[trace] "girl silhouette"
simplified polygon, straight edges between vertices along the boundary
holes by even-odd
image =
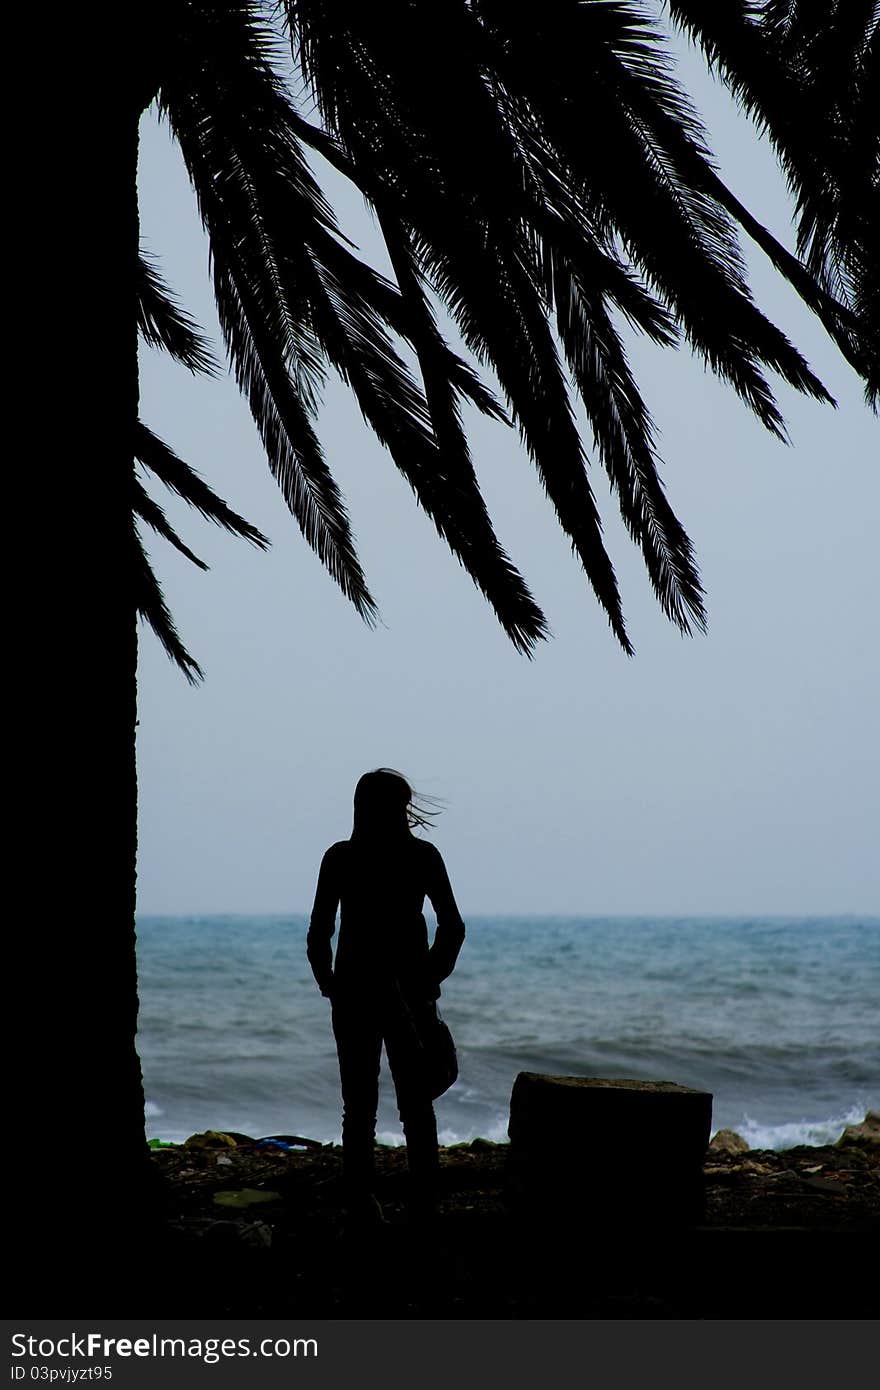
[[[374,1193],[374,1149],[381,1050],[384,1041],[406,1142],[412,1215],[429,1216],[435,1202],[438,1155],[436,1120],[416,1022],[440,995],[440,982],[452,972],[466,933],[441,856],[434,845],[413,835],[413,828],[430,826],[429,816],[402,775],[385,767],[363,775],[355,788],[352,836],[329,847],[322,860],[307,939],[307,955],[319,988],[332,1002],[332,1022],[339,1062],[343,1109],[343,1164],[349,1214],[355,1218],[382,1219]],[[425,896],[431,901],[439,924],[430,948],[423,910]],[[339,907],[340,927],[335,960],[330,949]]]

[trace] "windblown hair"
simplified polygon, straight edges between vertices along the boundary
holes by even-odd
[[[440,809],[435,799],[415,792],[405,777],[394,769],[380,768],[364,774],[358,781],[354,795],[354,812],[353,835],[357,837],[410,834],[416,829],[431,829]]]

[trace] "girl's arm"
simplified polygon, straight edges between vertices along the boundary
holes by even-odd
[[[315,978],[322,994],[329,998],[332,994],[333,978],[333,962],[331,941],[335,931],[336,917],[340,895],[336,846],[332,846],[323,856],[307,936],[307,956]]]
[[[437,931],[428,955],[431,977],[437,985],[452,972],[465,937],[465,927],[456,903],[446,868],[440,852],[432,845],[428,845],[430,856],[429,880],[426,892],[433,906],[437,919]]]

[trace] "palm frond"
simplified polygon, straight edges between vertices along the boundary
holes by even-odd
[[[467,345],[479,360],[490,360],[504,391],[523,440],[535,464],[541,482],[624,651],[632,651],[623,620],[614,570],[603,543],[601,523],[586,471],[584,454],[552,335],[540,299],[524,265],[502,242],[488,240],[483,255],[469,238],[450,245],[444,255],[423,243],[417,249],[422,265],[456,321]]]
[[[268,305],[265,299],[255,292],[240,269],[236,277],[214,253],[213,276],[220,320],[238,382],[248,400],[273,473],[303,536],[366,622],[375,623],[378,610],[362,574],[342,497],[326,464],[305,403],[277,357],[277,344],[267,330]]]
[[[876,402],[880,381],[880,123],[876,96],[880,70],[880,9],[870,0],[804,5],[795,2],[748,4],[741,0],[705,5],[696,0],[667,0],[671,17],[699,46],[739,102],[772,141],[797,203],[798,253],[821,288],[855,315],[834,337],[865,380],[869,402]]]
[[[526,653],[546,632],[546,621],[513,565],[497,541],[476,480],[458,410],[457,396],[468,397],[485,415],[508,422],[507,416],[474,371],[449,348],[439,331],[420,282],[405,231],[386,210],[379,217],[399,285],[394,287],[357,259],[324,228],[313,226],[309,248],[312,265],[298,268],[310,291],[316,326],[329,358],[352,387],[368,422],[389,451],[435,525],[494,608],[513,643]],[[382,332],[383,321],[408,341],[417,353],[425,390],[424,401]],[[316,142],[344,173],[351,173],[351,166],[338,147]],[[296,119],[292,128],[302,132],[305,123]]]
[[[327,467],[311,421],[324,377],[323,353],[312,331],[310,306],[281,270],[282,251],[266,207],[273,201],[291,218],[283,228],[282,242],[300,243],[312,220],[332,227],[332,214],[282,120],[288,104],[281,83],[267,61],[270,39],[258,23],[254,6],[193,4],[181,29],[174,63],[170,65],[158,99],[181,147],[211,241],[213,279],[221,325],[237,380],[247,397],[274,475],[304,536],[361,616],[373,623],[377,611],[362,574],[342,497]]]
[[[146,491],[138,479],[134,479],[132,508],[135,516],[139,517],[157,533],[199,568],[206,571],[209,567],[195,555],[184,543],[171,526],[162,510]]]
[[[161,482],[209,520],[261,549],[267,549],[271,543],[266,537],[226,504],[203,480],[142,422],[138,421],[136,426],[134,456],[141,464],[152,472]]]
[[[669,59],[659,34],[637,9],[619,4],[553,6],[536,35],[518,11],[483,2],[480,11],[490,10],[505,44],[498,43],[497,81],[518,93],[508,118],[529,120],[578,191],[599,229],[612,225],[627,251],[670,307],[698,353],[735,389],[771,432],[783,435],[782,421],[770,389],[759,368],[761,362],[781,373],[795,388],[828,401],[828,393],[783,334],[752,303],[732,219],[706,190],[709,181],[683,177],[674,157],[639,114],[626,94],[634,84],[675,123],[689,144],[693,161],[707,161],[700,127],[686,97],[668,73]],[[601,141],[573,139],[572,127],[603,130]]]
[[[165,59],[159,102],[181,147],[211,244],[214,290],[227,351],[281,489],[309,545],[368,622],[376,611],[359,565],[346,509],[321,450],[315,424],[328,368],[339,373],[442,537],[488,599],[513,642],[526,653],[547,631],[546,620],[497,538],[480,492],[461,416],[462,401],[517,428],[558,518],[625,652],[631,651],[575,415],[573,392],[583,401],[599,457],[663,611],[684,631],[705,627],[703,597],[692,545],[663,492],[651,418],[627,360],[619,321],[666,347],[685,340],[775,435],[785,435],[769,372],[820,401],[832,398],[802,355],[753,300],[737,235],[745,230],[820,319],[875,396],[880,388],[877,149],[877,107],[870,92],[878,61],[876,11],[862,0],[807,6],[792,0],[669,0],[669,14],[695,36],[741,102],[770,133],[797,199],[798,255],[785,248],[720,179],[697,113],[674,77],[667,37],[636,0],[549,0],[534,12],[501,0],[291,0],[284,3],[295,62],[319,113],[322,128],[295,110],[280,72],[276,39],[255,2],[190,0],[175,9],[175,34]],[[306,158],[315,149],[364,194],[384,235],[396,284],[366,264],[340,228]],[[258,538],[147,431],[139,446],[156,475],[230,529]],[[194,328],[155,279],[142,314],[145,335],[192,363]],[[477,367],[451,349],[437,322],[435,299],[448,311]],[[398,352],[395,334],[416,353],[420,382]],[[170,530],[160,510],[139,498],[140,516]],[[481,377],[494,372],[504,407]]]
[[[164,350],[195,374],[216,375],[218,367],[209,342],[195,322],[179,305],[157,270],[145,253],[141,251],[138,261],[137,307],[139,332],[146,343]]]
[[[418,354],[427,397],[423,396],[382,332],[381,323],[359,295],[352,295],[347,281],[330,265],[321,263],[314,249],[315,281],[311,295],[316,323],[330,360],[353,390],[368,423],[389,452],[438,530],[495,610],[501,624],[519,650],[529,653],[535,642],[546,635],[546,622],[523,580],[497,540],[477,484],[457,406],[456,391],[447,374],[448,354],[427,304],[405,274],[410,261],[404,246],[392,236],[391,247],[407,291],[413,340]]]
[[[310,246],[313,253],[338,279],[346,284],[350,294],[356,294],[370,312],[418,351],[419,343],[425,342],[426,312],[435,326],[430,331],[432,352],[455,394],[467,398],[481,413],[509,426],[509,417],[493,393],[469,364],[452,351],[439,332],[421,286],[404,276],[404,284],[393,285],[369,266],[354,256],[331,235],[317,226],[312,231]],[[376,193],[373,203],[383,229],[395,226],[393,214],[384,206],[381,194]],[[339,167],[345,169],[348,162],[340,158]],[[400,227],[400,235],[406,236],[405,230]],[[392,255],[387,236],[386,245]]]
[[[153,630],[170,658],[180,669],[190,684],[195,684],[203,678],[202,670],[183,645],[164,599],[161,589],[147,557],[136,525],[132,522],[131,537],[132,571],[137,613]]]
[[[522,231],[522,162],[508,131],[495,112],[479,73],[471,70],[466,42],[455,21],[471,22],[462,6],[447,7],[437,37],[441,52],[432,52],[430,65],[412,64],[413,16],[406,5],[393,4],[382,26],[370,25],[364,13],[344,4],[332,17],[344,26],[329,37],[322,13],[319,44],[311,45],[307,25],[298,53],[314,80],[319,102],[343,150],[357,165],[372,168],[384,191],[378,213],[414,230],[412,242],[418,268],[447,306],[476,360],[491,362],[543,484],[625,651],[631,650],[623,623],[614,573],[601,539],[601,528],[584,467],[584,457],[539,290],[531,275],[527,241]],[[456,53],[456,102],[439,101],[444,53]],[[295,6],[297,24],[312,6]],[[465,136],[480,153],[470,158]]]
[[[670,507],[657,472],[651,420],[628,366],[625,351],[600,295],[573,275],[570,268],[561,260],[554,262],[554,296],[561,340],[590,419],[594,422],[596,444],[614,490],[618,493],[622,517],[633,539],[640,545],[653,588],[664,612],[685,632],[690,632],[692,623],[703,632],[706,626],[703,596],[690,540]]]
[[[858,369],[861,360],[854,353],[850,335],[859,328],[852,311],[826,291],[805,266],[774,237],[727,187],[716,172],[693,110],[683,106],[683,95],[664,82],[658,83],[633,72],[623,63],[616,63],[609,74],[631,115],[649,139],[665,151],[680,183],[700,189],[735,219],[818,316],[839,347]],[[687,116],[681,119],[683,109]]]
[[[258,53],[250,53],[247,81],[251,84],[247,123],[241,122],[240,96],[227,112],[216,99],[216,70],[211,118],[199,119],[197,141],[178,119],[178,135],[191,166],[198,164],[203,213],[212,230],[215,282],[224,331],[241,384],[248,393],[274,468],[278,471],[279,400],[286,390],[288,436],[293,422],[300,454],[306,440],[313,465],[318,446],[308,420],[310,401],[304,400],[293,421],[293,401],[263,328],[268,322],[294,364],[307,334],[313,362],[330,362],[351,386],[367,420],[406,477],[442,535],[491,602],[513,642],[526,651],[545,631],[545,619],[493,533],[463,442],[463,434],[447,412],[445,449],[439,451],[428,403],[387,337],[386,324],[423,337],[421,310],[348,251],[304,161],[290,107],[278,81]],[[436,336],[431,343],[453,390],[467,396],[486,412],[498,416],[502,411],[474,372]],[[300,516],[307,538],[311,536],[308,516]],[[192,106],[194,83],[188,83],[188,100]],[[208,166],[216,171],[211,179],[204,178]]]
[[[698,117],[671,72],[671,58],[661,33],[637,4],[556,0],[536,14],[499,0],[451,0],[436,11],[429,51],[422,39],[429,5],[388,0],[380,16],[355,3],[290,0],[287,8],[294,51],[327,129],[299,133],[358,186],[376,210],[405,300],[415,303],[405,261],[392,247],[398,227],[412,245],[412,267],[439,294],[477,360],[492,367],[556,510],[614,623],[620,606],[547,322],[551,308],[626,525],[641,546],[660,603],[679,625],[703,625],[702,595],[690,545],[660,486],[650,424],[609,312],[611,305],[660,342],[674,343],[679,329],[713,370],[730,383],[768,429],[784,439],[784,424],[765,371],[774,371],[798,390],[830,403],[831,396],[801,354],[753,302],[735,229],[742,224],[850,352],[852,316],[728,191],[715,170]],[[431,410],[440,422],[444,398],[434,387]],[[455,101],[445,91],[446,71],[456,71]],[[414,342],[426,382],[426,351]]]

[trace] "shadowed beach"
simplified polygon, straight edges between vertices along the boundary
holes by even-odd
[[[714,1137],[703,1163],[705,1209],[698,1225],[628,1222],[626,1212],[603,1212],[603,1192],[587,1193],[586,1215],[574,1206],[568,1222],[557,1201],[523,1212],[512,1197],[508,1171],[510,1146],[480,1139],[441,1149],[439,1213],[427,1235],[409,1224],[405,1204],[405,1150],[377,1145],[377,1193],[386,1220],[370,1229],[350,1231],[343,1224],[342,1149],[291,1135],[272,1143],[211,1132],[153,1151],[152,1163],[165,1214],[157,1279],[151,1297],[156,1315],[229,1317],[510,1318],[854,1318],[874,1316],[877,1299],[866,1270],[880,1230],[880,1117],[873,1114],[831,1146],[751,1151],[724,1132]],[[648,1182],[660,1156],[657,1137],[647,1133],[632,1170]],[[548,1151],[563,1140],[547,1134]]]

